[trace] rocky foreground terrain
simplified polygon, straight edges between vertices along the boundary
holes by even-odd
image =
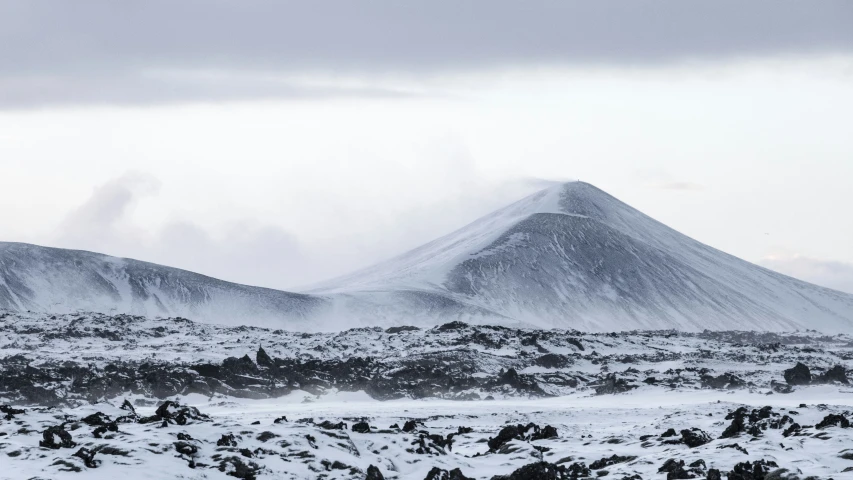
[[[273,478],[422,479],[705,478],[710,479],[853,478],[853,431],[850,427],[852,388],[847,384],[853,341],[849,335],[826,336],[813,332],[778,334],[743,332],[678,333],[669,331],[590,334],[573,331],[517,329],[452,323],[428,329],[409,327],[355,329],[339,333],[308,334],[246,327],[218,327],[185,320],[90,314],[50,315],[6,312],[0,316],[0,478]]]

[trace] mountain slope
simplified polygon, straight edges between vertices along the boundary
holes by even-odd
[[[0,309],[19,311],[25,310],[62,313],[84,310],[108,313],[128,313],[152,316],[185,316],[216,323],[233,324],[276,325],[296,327],[323,310],[329,302],[317,297],[231,283],[186,271],[135,260],[112,257],[91,252],[42,247],[28,244],[0,242]]]
[[[656,221],[589,184],[574,182],[546,189],[483,218],[451,234],[381,264],[318,286],[312,293],[368,297],[379,294],[389,298],[399,291],[429,292],[512,320],[545,327],[561,326],[587,330],[607,330],[676,328],[685,330],[724,329],[787,330],[810,328],[831,332],[848,331],[853,325],[853,296],[802,282],[744,261],[697,242]]]
[[[303,294],[240,285],[173,268],[86,252],[0,242],[0,309],[60,313],[84,310],[157,316],[183,316],[205,322],[262,326],[300,330],[337,330],[358,326],[431,325],[455,321],[598,331],[646,329],[791,331],[799,328],[841,333],[853,329],[853,296],[809,284],[738,259],[682,235],[587,183],[573,182],[546,189],[484,217],[455,232],[376,266],[327,282]]]

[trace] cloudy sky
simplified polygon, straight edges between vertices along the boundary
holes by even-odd
[[[91,250],[172,265],[240,282],[285,289],[304,285],[369,264],[423,243],[554,181],[580,179],[592,183],[688,235],[739,257],[817,283],[853,293],[853,2],[845,1],[524,1],[192,1],[0,1],[0,239]]]

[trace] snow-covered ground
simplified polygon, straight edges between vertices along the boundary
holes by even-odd
[[[88,314],[54,315],[0,312],[0,405],[9,405],[0,416],[0,478],[228,478],[368,478],[425,479],[489,479],[525,468],[565,468],[564,477],[516,476],[522,478],[571,478],[570,473],[619,479],[668,478],[660,470],[669,459],[678,461],[670,478],[711,478],[744,468],[741,462],[772,461],[793,478],[853,478],[852,429],[845,428],[853,410],[853,388],[846,382],[853,358],[853,337],[809,332],[788,333],[643,331],[600,334],[561,330],[515,329],[454,323],[427,329],[360,328],[336,333],[307,333],[195,323],[188,320]],[[447,471],[447,477],[428,477],[433,467]],[[515,434],[506,426],[536,424]]]
[[[468,478],[489,479],[541,460],[566,466],[583,462],[588,469],[595,462],[615,455],[632,459],[588,472],[592,478],[607,470],[609,478],[668,478],[658,471],[667,460],[704,461],[703,479],[711,468],[726,473],[743,461],[770,460],[800,478],[853,478],[853,473],[842,473],[853,461],[840,456],[852,452],[853,429],[837,427],[815,428],[830,413],[849,413],[852,397],[845,389],[824,386],[804,389],[788,395],[769,397],[760,393],[707,391],[637,392],[605,396],[582,394],[550,399],[461,402],[434,400],[377,402],[362,394],[344,393],[317,398],[302,391],[280,399],[260,401],[209,399],[196,396],[178,399],[210,416],[209,420],[191,420],[185,425],[153,423],[118,423],[118,430],[96,438],[81,419],[100,411],[113,419],[130,413],[119,408],[121,400],[69,409],[32,409],[0,423],[1,478],[229,478],[234,458],[254,470],[258,478],[331,479],[364,479],[370,465],[377,467],[385,478],[424,479],[433,467],[450,471],[457,468]],[[731,438],[719,439],[730,422],[724,416],[743,405],[753,408],[773,406],[773,419],[792,418],[780,428],[763,430],[757,437],[742,432]],[[556,427],[557,437],[533,440],[513,439],[491,451],[488,443],[505,425],[530,424]],[[75,445],[69,448],[43,449],[38,444],[46,427],[64,423]],[[697,428],[708,434],[709,443],[692,448],[680,442],[681,436],[661,437],[670,427],[676,431]],[[441,447],[428,439],[421,444],[422,432],[443,437],[455,432],[451,448]],[[111,447],[96,454],[90,467],[73,454],[83,448],[94,451]],[[411,419],[417,421],[417,429],[406,433],[391,425],[402,427]],[[139,416],[154,415],[155,406],[135,407]],[[370,431],[354,432],[352,426],[361,421],[369,423]],[[794,435],[783,435],[793,422],[805,426]],[[347,424],[340,430],[319,426],[325,421]],[[234,441],[216,445],[225,436],[234,434]]]

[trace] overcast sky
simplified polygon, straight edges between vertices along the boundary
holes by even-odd
[[[84,249],[167,264],[239,282],[288,289],[347,272],[417,246],[556,180],[585,180],[696,239],[753,262],[827,286],[853,292],[853,1],[720,1],[446,1],[85,1],[0,1],[0,239]]]

